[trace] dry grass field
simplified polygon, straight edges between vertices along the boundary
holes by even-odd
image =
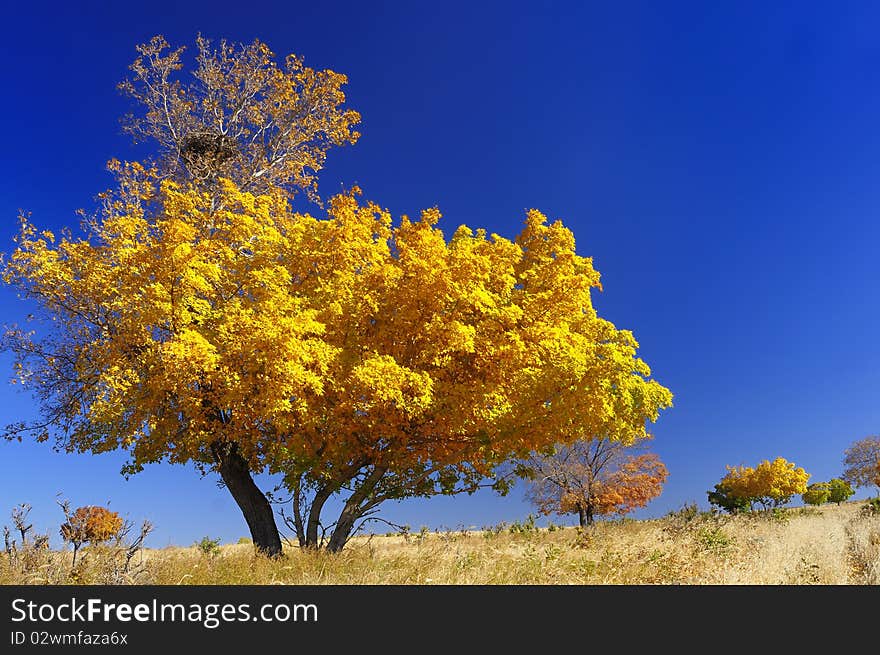
[[[289,548],[280,561],[257,557],[249,544],[224,545],[212,555],[192,546],[139,551],[125,570],[117,552],[107,548],[84,549],[74,570],[69,552],[40,551],[0,555],[0,584],[267,584],[418,585],[441,584],[474,585],[490,584],[593,585],[674,584],[699,585],[870,585],[880,583],[880,515],[866,512],[864,501],[812,508],[792,508],[770,513],[730,516],[683,510],[660,519],[603,521],[584,531],[572,527],[549,529],[522,522],[483,530],[356,536],[342,552],[334,555]]]

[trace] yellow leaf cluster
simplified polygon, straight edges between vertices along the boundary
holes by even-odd
[[[393,225],[389,212],[359,198],[359,189],[332,197],[325,217],[295,212],[282,192],[251,195],[226,179],[218,197],[168,180],[159,183],[141,170],[136,173],[137,192],[106,199],[105,215],[87,223],[87,235],[54,239],[23,220],[16,250],[4,261],[4,279],[41,304],[56,330],[44,338],[15,331],[9,335],[19,359],[22,380],[42,394],[46,410],[64,428],[63,445],[70,450],[99,451],[123,447],[131,452],[133,469],[154,461],[211,463],[213,443],[233,441],[254,471],[309,471],[325,477],[347,466],[370,464],[401,473],[431,466],[486,475],[498,462],[558,443],[600,433],[625,443],[647,436],[645,425],[671,404],[671,392],[652,379],[632,334],[597,316],[589,295],[600,281],[591,259],[577,255],[572,231],[534,210],[527,213],[524,229],[514,240],[461,226],[446,240],[435,208]]]
[[[98,506],[85,506],[79,508],[69,516],[67,521],[60,526],[60,534],[65,541],[77,544],[89,542],[97,544],[109,540],[118,534],[123,527],[124,522],[117,512],[113,512],[106,508]]]
[[[803,469],[781,457],[777,457],[773,461],[767,460],[762,461],[754,468],[745,466],[727,467],[728,472],[721,482],[722,487],[732,496],[760,503],[766,506],[776,506],[786,503],[795,495],[803,494],[807,489],[807,485],[810,475]]]

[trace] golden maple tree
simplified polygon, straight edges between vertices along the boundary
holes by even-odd
[[[323,216],[293,211],[291,182],[304,180],[281,171],[272,183],[251,185],[253,175],[225,175],[222,165],[208,184],[197,175],[179,175],[161,161],[151,164],[110,162],[118,181],[94,216],[85,216],[77,236],[70,229],[57,236],[23,217],[15,251],[3,258],[3,279],[38,306],[39,330],[7,329],[4,346],[15,355],[19,381],[37,394],[44,418],[39,423],[8,426],[7,438],[31,431],[69,451],[100,452],[121,449],[130,453],[127,475],[155,462],[187,463],[218,472],[243,513],[257,549],[273,556],[282,549],[269,498],[254,484],[253,473],[278,473],[294,501],[291,522],[302,546],[341,549],[357,526],[388,499],[470,492],[487,483],[504,492],[509,479],[498,475],[500,465],[556,443],[603,431],[612,441],[638,439],[671,401],[670,391],[650,378],[649,366],[637,356],[634,335],[597,316],[590,298],[600,279],[589,258],[576,254],[573,232],[532,209],[515,240],[460,225],[447,240],[436,208],[397,221],[377,204],[361,201],[359,188],[330,198]],[[344,508],[329,527],[321,519],[328,499],[342,495]]]
[[[393,227],[390,215],[375,204],[359,202],[356,190],[332,198],[326,218],[293,212],[283,192],[254,197],[227,181],[222,188],[223,209],[211,211],[208,195],[169,181],[158,183],[137,164],[121,169],[127,180],[100,221],[87,220],[84,236],[58,238],[23,219],[17,249],[5,260],[4,279],[43,307],[50,331],[42,337],[12,328],[5,343],[17,356],[21,381],[38,391],[48,425],[61,426],[61,444],[68,450],[100,452],[120,448],[131,451],[130,473],[159,460],[217,465],[234,496],[237,474],[267,470],[283,474],[300,507],[304,490],[316,492],[299,530],[305,544],[315,545],[322,505],[334,493],[355,488],[336,526],[333,547],[341,547],[357,519],[386,499],[470,489],[504,460],[610,425],[612,439],[645,435],[645,423],[671,402],[670,392],[649,377],[632,334],[597,316],[589,292],[600,283],[590,259],[575,254],[573,234],[558,221],[551,224],[538,211],[531,211],[516,241],[459,226],[447,243],[433,209]],[[231,461],[241,470],[224,474]]]
[[[771,460],[763,460],[756,467],[736,466],[728,466],[726,474],[719,485],[730,497],[747,502],[750,506],[756,502],[761,504],[764,508],[780,506],[790,501],[793,496],[804,494],[807,490],[807,485],[810,475],[804,469],[781,457]]]

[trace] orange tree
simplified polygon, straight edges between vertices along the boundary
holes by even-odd
[[[73,544],[73,564],[75,567],[77,552],[84,543],[91,543],[95,544],[104,542],[119,534],[124,525],[123,519],[117,513],[101,506],[81,506],[71,513],[66,503],[61,504],[67,521],[60,526],[60,533],[64,541]]]
[[[843,462],[845,467],[842,479],[854,487],[877,486],[880,490],[880,436],[872,435],[855,441],[845,450]]]
[[[535,455],[525,463],[530,480],[527,496],[543,514],[577,514],[581,527],[593,524],[595,517],[614,514],[623,515],[644,506],[662,492],[662,486],[668,476],[667,468],[654,453],[632,453],[647,437],[629,442],[603,437],[581,440],[555,448],[550,455]]]

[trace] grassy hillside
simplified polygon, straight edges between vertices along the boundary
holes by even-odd
[[[537,529],[528,524],[498,526],[493,530],[362,536],[355,538],[340,555],[299,551],[290,547],[280,562],[254,556],[250,544],[222,546],[216,554],[206,554],[195,547],[140,551],[131,561],[126,572],[118,553],[108,548],[84,549],[76,569],[72,569],[70,552],[39,551],[0,555],[0,584],[134,584],[581,584],[604,585],[637,584],[755,584],[766,585],[789,584],[880,584],[880,515],[864,512],[865,501],[844,504],[737,516],[682,511],[661,519],[602,522],[585,531],[575,528]]]

